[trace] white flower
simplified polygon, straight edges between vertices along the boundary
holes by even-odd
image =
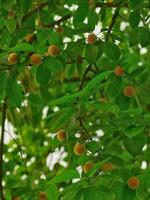
[[[66,168],[68,165],[68,164],[65,160],[64,162],[65,157],[69,154],[66,152],[65,151],[64,147],[61,147],[59,151],[59,148],[56,148],[55,151],[49,154],[46,160],[46,164],[50,171],[51,171],[53,170],[56,163],[58,163],[62,166]]]

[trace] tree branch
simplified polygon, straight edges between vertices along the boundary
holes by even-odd
[[[109,26],[108,31],[106,35],[106,41],[108,41],[113,27],[119,14],[120,7],[117,7],[113,16],[111,22]]]
[[[4,145],[4,135],[5,127],[6,111],[7,110],[6,97],[4,100],[2,114],[2,122],[1,127],[2,125],[1,134],[0,149],[0,194],[1,200],[4,200],[4,194],[2,182],[3,180],[3,161]]]

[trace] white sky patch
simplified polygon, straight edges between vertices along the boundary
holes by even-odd
[[[16,138],[17,137],[15,133],[15,128],[12,124],[12,123],[7,120],[9,119],[6,119],[5,121],[5,125],[4,140],[4,144],[8,144],[9,142],[13,140],[13,138]],[[0,126],[0,130],[1,132],[1,128]]]
[[[145,144],[142,150],[144,151],[147,150],[148,146],[146,145]]]
[[[75,136],[76,138],[80,138],[81,136],[81,134],[80,133],[76,133]]]
[[[69,165],[68,164],[66,161],[63,160],[67,157],[68,153],[66,152],[65,151],[64,147],[59,148],[61,149],[57,148],[56,147],[55,151],[49,154],[46,160],[46,164],[50,171],[51,171],[53,170],[56,163],[58,163],[65,168]]]
[[[140,50],[140,54],[143,55],[147,53],[148,52],[147,48],[141,48]]]
[[[21,106],[26,107],[28,106],[28,100],[25,99],[22,103]]]
[[[45,106],[42,111],[42,119],[45,119],[47,116],[49,107],[47,106]]]
[[[128,25],[128,23],[126,22],[121,22],[120,27],[120,31],[124,31]]]
[[[141,169],[146,169],[147,167],[147,162],[146,161],[142,161],[141,165]]]
[[[95,132],[98,137],[102,137],[104,135],[104,131],[101,129],[97,130]]]
[[[58,106],[56,106],[53,108],[53,112],[58,112],[60,110]]]

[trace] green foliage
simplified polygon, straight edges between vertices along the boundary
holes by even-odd
[[[148,0],[116,0],[110,1],[96,0],[0,0],[0,93],[1,113],[0,117],[1,125],[0,162],[0,199],[43,200],[40,196],[45,195],[44,199],[55,200],[150,200],[150,174],[150,141],[149,137],[150,127],[150,98],[149,94],[150,84],[150,33],[149,24],[150,20],[149,11],[150,6]],[[137,176],[141,184],[136,190],[128,188],[128,177]],[[87,150],[83,153],[79,150],[79,155],[74,153],[74,146],[78,143]],[[117,76],[114,70],[119,66],[124,70],[123,75]],[[88,42],[87,38],[93,32],[96,36],[96,42]],[[128,94],[123,90],[128,86],[133,87],[134,95]],[[83,166],[91,161],[94,165],[84,173]],[[53,54],[49,55],[48,49],[51,45],[56,47]],[[33,53],[39,55],[32,64],[30,58]],[[62,134],[62,142],[57,137],[57,133],[60,129]],[[55,53],[57,47],[61,50]]]

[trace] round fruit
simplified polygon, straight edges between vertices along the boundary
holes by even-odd
[[[83,170],[86,175],[90,170],[91,170],[94,165],[95,164],[91,161],[86,162],[83,166]]]
[[[41,56],[38,54],[32,54],[30,57],[30,63],[34,65],[38,65],[41,64]]]
[[[88,44],[91,44],[92,45],[96,43],[97,41],[97,37],[94,33],[90,33],[92,34],[89,34],[87,40]]]
[[[74,147],[74,153],[79,156],[84,155],[86,151],[86,150],[83,144],[77,143]]]
[[[66,137],[66,132],[64,130],[60,130],[59,132],[58,130],[56,137],[57,135],[57,139],[61,142],[65,141]]]
[[[117,66],[114,71],[115,75],[118,76],[122,76],[124,73],[124,69],[122,67],[118,66]]]
[[[40,18],[36,18],[35,21],[35,25],[36,27],[40,27],[42,24],[42,22]]]
[[[132,177],[130,177],[127,182],[129,188],[132,189],[136,189],[140,186],[140,182],[138,178],[134,176]]]
[[[55,57],[59,55],[60,51],[59,47],[56,45],[50,45],[48,49],[48,54],[52,56],[53,57]]]
[[[134,96],[135,92],[135,90],[133,86],[129,85],[130,86],[126,86],[123,91],[123,92],[126,97],[130,97]]]
[[[12,197],[12,200],[20,200],[20,198],[18,197]]]
[[[34,37],[34,35],[32,34],[27,34],[25,37],[25,41],[29,43],[31,43],[33,41]]]
[[[105,172],[111,171],[117,168],[111,163],[105,163],[102,167],[102,171]]]
[[[16,53],[12,53],[8,55],[8,63],[12,65],[17,63],[18,59],[18,57]]]
[[[47,194],[44,192],[40,192],[39,196],[39,200],[47,200]]]
[[[102,96],[99,100],[100,103],[107,103],[107,99],[103,97]]]
[[[56,29],[56,32],[60,35],[64,33],[64,29],[62,27],[58,26]]]

